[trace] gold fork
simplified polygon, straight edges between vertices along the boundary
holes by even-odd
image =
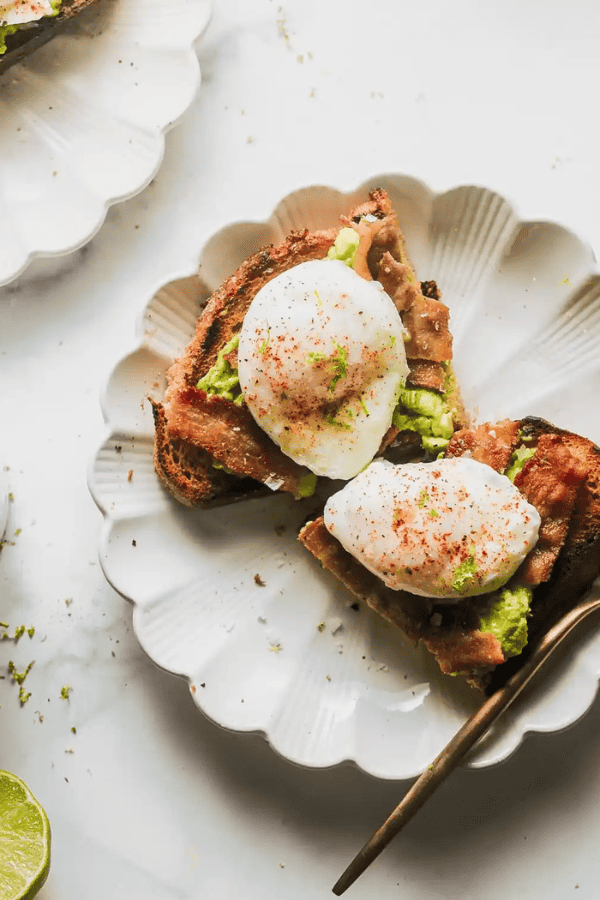
[[[377,830],[352,861],[333,887],[333,893],[339,896],[346,891],[377,857],[388,844],[413,817],[464,758],[469,751],[521,692],[535,674],[540,671],[577,625],[600,608],[600,584],[596,583],[594,596],[585,599],[563,616],[561,620],[547,632],[523,666],[474,713],[445,747],[430,766],[424,771],[381,827]]]

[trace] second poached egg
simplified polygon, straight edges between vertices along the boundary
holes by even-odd
[[[426,463],[393,464],[379,459],[328,500],[324,515],[326,527],[353,556],[391,588],[429,597],[454,601],[496,590],[508,581],[537,541],[540,515],[508,478],[486,465],[469,458],[457,457]]]

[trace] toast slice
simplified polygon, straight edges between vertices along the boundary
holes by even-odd
[[[20,62],[37,49],[53,38],[65,23],[97,0],[62,0],[58,13],[53,16],[46,16],[36,22],[28,23],[19,27],[15,32],[6,35],[6,51],[0,55],[0,75],[14,64]]]
[[[528,458],[514,477],[514,483],[541,515],[541,523],[538,541],[510,581],[508,587],[528,586],[533,590],[527,628],[527,645],[519,655],[509,656],[496,635],[481,625],[489,609],[490,596],[465,598],[455,603],[436,603],[433,599],[390,589],[347,551],[328,530],[322,516],[304,526],[298,540],[354,595],[402,630],[415,644],[421,641],[435,657],[443,673],[463,675],[479,690],[491,692],[501,685],[523,661],[538,638],[578,600],[597,576],[600,569],[600,449],[586,438],[558,428],[541,419],[527,418],[517,422],[506,421],[456,432],[446,451],[446,457],[467,455],[505,474],[517,450]]]
[[[167,374],[167,390],[163,403],[153,401],[156,426],[155,465],[160,478],[175,497],[191,505],[210,506],[239,500],[267,489],[290,492],[298,498],[313,492],[317,477],[285,454],[255,422],[239,394],[210,392],[201,382],[217,366],[225,367],[234,383],[237,369],[237,351],[234,344],[250,304],[262,286],[280,274],[301,263],[325,258],[334,244],[340,228],[292,233],[282,243],[261,249],[244,262],[211,297],[198,320],[194,336],[182,357],[174,361]],[[352,267],[366,279],[386,280],[390,294],[410,335],[407,354],[410,371],[403,396],[411,402],[425,390],[428,397],[439,396],[450,404],[445,421],[451,420],[450,433],[467,422],[455,385],[452,372],[452,343],[448,325],[448,311],[434,282],[419,283],[409,259],[396,215],[385,192],[378,190],[371,192],[367,201],[339,220],[342,227],[355,229],[360,238]],[[400,406],[400,419],[391,426],[379,450],[387,456],[407,454],[411,458],[424,455],[422,435],[412,427],[415,420],[426,421],[419,411]],[[175,463],[185,447],[186,471]],[[249,490],[239,491],[241,479]]]

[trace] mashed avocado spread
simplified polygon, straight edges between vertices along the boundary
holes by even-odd
[[[526,587],[518,587],[513,589],[506,588],[500,591],[499,599],[492,606],[486,615],[482,616],[480,624],[480,631],[493,634],[500,642],[506,657],[519,655],[526,645],[528,636],[527,627],[527,616],[529,612],[532,594],[531,589]]]
[[[4,54],[7,50],[6,43],[6,37],[18,30],[19,25],[0,25],[0,55]]]
[[[519,447],[513,453],[509,462],[509,464],[504,474],[513,482],[516,476],[523,468],[525,464],[535,453],[535,448]]]
[[[452,413],[444,398],[432,391],[425,389],[419,389],[411,390],[403,387],[399,395],[399,406],[393,414],[393,425],[402,431],[413,431],[421,435],[423,448],[431,452],[439,452],[445,449],[454,431]]]
[[[350,267],[353,266],[356,253],[360,240],[360,236],[356,230],[350,227],[342,227],[338,233],[333,245],[328,249],[327,258],[333,260],[340,260]]]
[[[210,395],[217,395],[233,402],[237,405],[242,405],[244,401],[240,388],[237,368],[234,368],[226,357],[238,348],[239,340],[239,334],[235,334],[223,347],[219,352],[215,363],[197,383],[196,387]]]

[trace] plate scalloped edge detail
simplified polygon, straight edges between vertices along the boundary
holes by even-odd
[[[167,0],[171,17],[165,17],[163,1],[160,22],[153,23],[148,17],[147,0],[105,0],[83,11],[80,17],[66,24],[50,43],[0,77],[0,116],[4,125],[0,139],[0,198],[3,210],[11,210],[0,223],[0,287],[19,277],[35,257],[54,257],[69,254],[89,241],[99,231],[111,206],[137,195],[155,178],[163,159],[166,132],[175,125],[197,95],[202,78],[194,46],[210,21],[211,0]]]
[[[590,417],[579,383],[600,383],[600,366],[591,350],[600,336],[600,278],[591,250],[569,230],[549,222],[521,221],[512,205],[485,187],[463,186],[438,194],[407,175],[381,175],[346,193],[329,187],[304,188],[285,197],[266,223],[235,223],[210,239],[202,252],[202,282],[190,272],[171,279],[154,293],[140,321],[137,347],[116,365],[101,399],[109,431],[89,469],[90,491],[105,517],[99,554],[106,577],[116,590],[134,602],[134,629],[143,648],[158,665],[187,678],[196,704],[208,717],[227,729],[262,733],[279,754],[300,765],[325,767],[349,760],[377,778],[411,778],[424,769],[475,708],[479,699],[471,690],[442,675],[427,653],[414,648],[369,610],[356,611],[295,541],[295,531],[309,507],[281,497],[251,502],[251,523],[239,506],[207,511],[186,510],[169,497],[152,470],[152,414],[139,402],[150,393],[160,396],[167,367],[190,339],[198,311],[208,295],[248,254],[248,234],[260,243],[281,238],[291,227],[330,225],[374,185],[386,187],[397,210],[420,276],[437,278],[452,314],[457,374],[465,392],[478,400],[479,419],[524,414],[532,402],[536,413],[600,442],[600,416]],[[559,730],[576,721],[590,707],[600,677],[600,635],[587,634],[530,699],[526,698],[484,738],[467,763],[475,768],[501,762],[517,749],[526,733]],[[558,373],[552,353],[544,355],[547,334],[558,334],[563,351]],[[493,334],[497,337],[492,352],[472,348]],[[533,364],[537,377],[529,384],[517,383]],[[503,374],[507,390],[499,397],[494,372]],[[581,343],[582,323],[591,327],[592,339]],[[577,322],[573,341],[565,321]],[[580,367],[570,364],[577,353]]]

